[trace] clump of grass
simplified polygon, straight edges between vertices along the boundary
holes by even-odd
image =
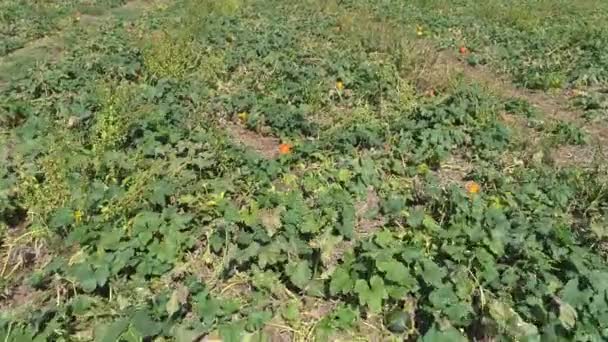
[[[337,21],[340,31],[347,36],[349,42],[356,42],[366,49],[369,53],[379,53],[395,65],[400,77],[409,85],[413,85],[421,94],[430,90],[441,91],[454,88],[458,74],[453,64],[439,59],[436,46],[426,40],[416,38],[416,27],[378,19],[371,13],[358,10],[339,15]]]
[[[222,1],[206,0],[189,0],[185,7],[188,11],[188,13],[191,13],[193,18],[198,16],[199,17],[207,15],[231,15],[236,13],[243,4],[243,0],[226,0]]]
[[[194,74],[200,79],[206,82],[211,85],[214,85],[224,77],[227,71],[226,63],[224,57],[225,56],[223,51],[207,51],[200,57],[199,66],[195,71]]]
[[[226,17],[234,17],[244,5],[243,0],[226,0],[222,1],[206,0],[189,0],[184,2],[183,6],[179,10],[180,19],[176,26],[172,27],[183,36],[189,35],[193,37],[198,37],[205,34],[208,22],[207,18]]]
[[[21,269],[39,261],[40,258],[44,253],[46,242],[50,235],[50,231],[44,227],[39,226],[29,228],[28,230],[19,234],[9,234],[8,231],[0,232],[1,237],[4,242],[0,250],[0,280],[9,279],[15,275]]]
[[[189,39],[181,37],[177,38],[170,36],[167,32],[157,31],[152,34],[149,42],[147,42],[143,50],[145,69],[153,76],[157,78],[164,78],[183,79],[197,64],[198,54],[194,48],[192,43]]]
[[[114,88],[108,85],[101,89],[102,99],[101,110],[97,113],[95,122],[92,127],[92,148],[95,153],[100,153],[120,147],[126,141],[130,122],[133,121],[133,112],[131,103],[136,90],[133,85],[123,84]]]
[[[70,197],[70,191],[68,175],[68,170],[66,167],[65,155],[57,151],[52,151],[37,161],[40,172],[31,173],[24,169],[18,176],[19,200],[23,207],[27,209],[30,221],[35,222],[45,222],[52,212],[66,204]]]
[[[557,145],[563,144],[574,145],[585,145],[589,141],[589,137],[587,133],[582,129],[574,124],[567,122],[558,122],[553,128],[552,126],[550,133],[552,137],[553,142]]]

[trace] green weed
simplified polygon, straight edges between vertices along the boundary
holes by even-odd
[[[199,57],[192,46],[192,42],[182,38],[175,39],[166,33],[158,31],[153,33],[151,41],[146,43],[144,50],[144,65],[151,75],[158,78],[167,78],[182,79],[192,72],[198,64]]]
[[[138,87],[128,84],[121,84],[116,87],[109,86],[105,86],[100,89],[102,101],[100,111],[97,113],[95,122],[91,128],[91,140],[93,151],[98,154],[104,153],[105,151],[114,150],[121,147],[127,140],[130,126],[136,117],[137,111],[132,105],[132,99]]]
[[[37,163],[39,170],[27,171],[20,174],[18,184],[19,201],[23,207],[27,210],[31,221],[40,223],[47,221],[53,212],[67,204],[70,199],[70,188],[69,184],[67,163],[60,151],[55,151],[40,159]]]
[[[559,122],[551,129],[551,133],[556,144],[584,145],[588,142],[588,135],[579,127],[570,123],[563,122]]]

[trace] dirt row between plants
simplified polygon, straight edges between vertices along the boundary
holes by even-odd
[[[230,122],[223,122],[221,126],[234,142],[255,152],[266,159],[273,159],[279,156],[279,149],[280,140],[275,137],[261,134],[248,129],[238,124]]]
[[[452,72],[461,73],[465,79],[470,80],[481,85],[497,96],[504,99],[519,99],[527,102],[543,114],[543,118],[549,122],[561,122],[571,123],[581,128],[591,138],[588,144],[579,146],[569,145],[562,145],[555,147],[551,153],[551,157],[557,166],[576,165],[591,166],[595,160],[603,160],[606,156],[603,146],[608,146],[608,126],[600,123],[588,123],[583,118],[584,112],[570,105],[574,94],[570,91],[561,90],[555,93],[549,93],[516,87],[512,81],[506,76],[495,73],[487,66],[470,66],[461,56],[446,50],[437,52],[434,68],[447,69],[447,73]],[[503,113],[504,121],[513,128],[518,130],[526,141],[530,143],[532,147],[540,142],[540,134],[533,129],[527,126],[527,120],[515,117],[509,113]]]
[[[105,21],[114,16],[134,16],[167,2],[167,0],[130,0],[123,5],[110,9],[99,15],[94,15],[84,14],[74,18],[74,25],[68,26],[43,37],[28,42],[25,46],[10,53],[4,56],[0,57],[0,91],[9,84],[12,74],[14,70],[25,69],[40,63],[48,62],[53,63],[59,61],[70,44],[67,40],[67,32],[76,27],[80,27],[88,29],[95,29],[100,28]]]

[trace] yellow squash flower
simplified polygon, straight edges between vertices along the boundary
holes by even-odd
[[[335,86],[338,91],[342,91],[344,88],[344,83],[341,81],[337,81]]]
[[[467,192],[468,193],[472,195],[475,194],[479,193],[479,192],[481,189],[480,185],[477,183],[473,181],[470,181],[465,184],[465,188]]]

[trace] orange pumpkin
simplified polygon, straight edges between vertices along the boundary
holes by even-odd
[[[474,181],[470,181],[465,184],[465,188],[468,194],[477,194],[481,190],[481,186],[479,184]]]
[[[279,145],[279,153],[282,155],[290,154],[292,151],[292,145],[288,143],[283,143]]]

